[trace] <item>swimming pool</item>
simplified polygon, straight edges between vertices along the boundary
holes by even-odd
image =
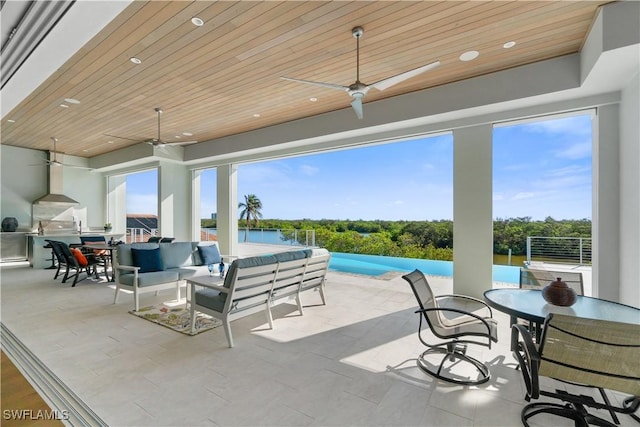
[[[392,271],[410,272],[417,268],[426,274],[450,277],[453,277],[453,262],[395,257],[356,254],[332,252],[329,269],[334,271],[375,276],[379,276]],[[519,283],[519,268],[511,266],[493,265],[493,281],[511,283]]]

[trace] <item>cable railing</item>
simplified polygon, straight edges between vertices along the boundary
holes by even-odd
[[[592,238],[568,237],[547,237],[527,236],[527,263],[536,262],[561,263],[566,264],[591,265],[592,261]]]
[[[132,228],[126,228],[126,242],[129,243],[145,242],[151,237],[157,235],[157,229],[149,229],[142,227],[136,227]]]
[[[238,230],[238,242],[243,243],[258,243],[278,245],[299,246],[315,246],[316,237],[315,230],[287,229],[275,229],[259,228],[257,229],[242,229]],[[217,228],[201,228],[201,240],[206,241],[217,240]]]

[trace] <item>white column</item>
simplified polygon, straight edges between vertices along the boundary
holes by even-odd
[[[191,239],[191,187],[190,172],[185,166],[170,162],[163,162],[158,169],[158,204],[159,232],[162,237],[173,237],[179,241],[187,241]]]
[[[640,225],[640,126],[638,119],[640,115],[640,74],[637,74],[622,92],[620,108],[620,167],[619,171],[620,181],[620,237],[621,241],[620,254],[620,302],[640,308],[640,284],[638,280],[640,276]]]
[[[618,104],[613,104],[599,107],[593,123],[593,150],[592,161],[593,165],[592,236],[592,288],[593,296],[614,301],[619,301],[620,266],[620,190],[619,173],[620,169],[619,152],[619,119]]]
[[[454,130],[454,228],[453,232],[454,258],[454,292],[460,294],[481,298],[484,291],[492,287],[493,241],[492,197],[492,147],[493,129],[492,125],[481,125]]]
[[[126,215],[126,175],[119,175],[117,176],[109,176],[107,180],[107,199],[106,203],[107,207],[107,213],[105,223],[109,221],[112,225],[112,233],[126,233],[127,224]]]
[[[192,208],[191,213],[191,225],[192,241],[201,241],[201,199],[200,201],[201,193],[201,177],[202,171],[196,170],[191,173],[191,204]]]
[[[238,208],[237,185],[237,173],[238,169],[237,165],[228,164],[217,167],[217,235],[219,248],[222,254],[234,255],[238,255]]]

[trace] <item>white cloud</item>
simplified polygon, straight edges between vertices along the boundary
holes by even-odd
[[[518,200],[527,199],[535,197],[535,193],[531,192],[517,192],[512,198],[512,200]]]
[[[299,170],[303,175],[312,176],[316,175],[319,171],[320,169],[317,167],[309,165],[300,165]]]
[[[569,159],[578,159],[589,158],[591,155],[592,149],[590,141],[583,141],[585,142],[576,143],[561,150],[559,150],[554,153],[556,157],[560,158]]]
[[[569,117],[560,119],[539,121],[540,122],[531,123],[523,125],[523,130],[533,133],[538,133],[551,134],[590,135],[591,131],[590,127],[584,126],[585,120],[585,116],[577,116],[575,117]]]

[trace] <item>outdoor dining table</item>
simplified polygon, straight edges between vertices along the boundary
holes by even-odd
[[[534,289],[505,288],[501,289],[492,289],[484,292],[484,299],[490,307],[510,315],[512,325],[516,322],[518,318],[532,322],[535,328],[536,339],[539,343],[543,323],[548,314],[555,313],[587,318],[635,324],[640,324],[640,309],[628,305],[597,298],[578,295],[577,300],[572,306],[566,307],[553,305],[544,300],[541,290]],[[511,345],[513,350],[515,344],[512,337]]]

